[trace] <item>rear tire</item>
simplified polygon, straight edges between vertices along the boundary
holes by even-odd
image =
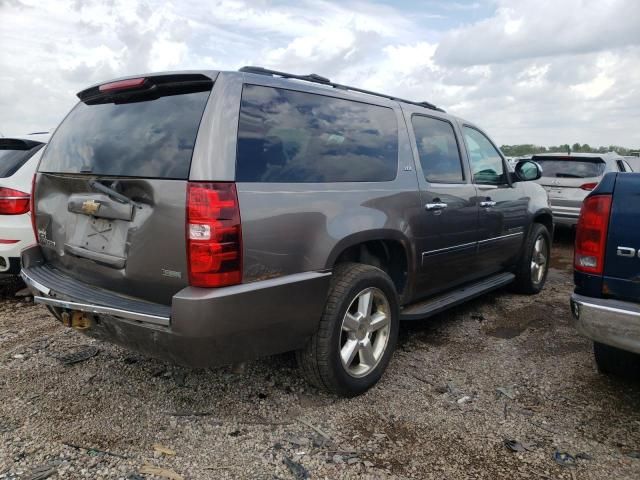
[[[337,266],[334,270],[328,297],[318,330],[303,349],[296,352],[297,361],[301,372],[307,381],[317,387],[342,396],[353,396],[361,394],[377,383],[388,365],[397,341],[399,325],[398,300],[394,285],[388,275],[376,267],[354,263],[345,263]]]
[[[604,344],[598,342],[594,342],[594,356],[599,373],[627,379],[636,379],[640,378],[640,355]]]
[[[512,285],[512,290],[518,293],[529,294],[536,294],[540,292],[544,286],[547,276],[550,257],[551,239],[551,235],[545,226],[539,223],[533,223],[524,245],[524,250],[520,260],[515,271],[516,277]]]

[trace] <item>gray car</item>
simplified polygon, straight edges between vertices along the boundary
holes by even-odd
[[[533,181],[541,174],[533,162],[521,162],[512,173],[491,139],[478,127],[425,102],[412,102],[333,83],[317,75],[300,76],[248,66],[238,72],[189,72],[153,74],[96,85],[79,93],[80,101],[59,126],[45,150],[35,180],[33,211],[39,246],[24,251],[22,276],[34,292],[35,301],[46,305],[62,323],[96,337],[181,364],[201,367],[236,362],[295,349],[304,377],[317,386],[346,396],[361,393],[379,381],[395,347],[400,320],[422,319],[506,284],[524,293],[538,293],[545,283],[553,222],[545,191]]]
[[[607,154],[589,153],[550,153],[533,155],[532,160],[538,163],[542,168],[542,176],[538,181],[548,193],[555,224],[565,226],[573,226],[577,224],[583,200],[597,185],[605,174],[609,172],[632,172],[633,170],[624,157],[612,152]]]

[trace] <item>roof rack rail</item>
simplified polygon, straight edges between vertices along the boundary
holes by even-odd
[[[337,89],[353,91],[375,96],[428,108],[437,111],[444,112],[446,111],[427,101],[417,102],[393,96],[332,82],[327,78],[316,74],[300,75],[273,70],[257,66],[245,66],[239,69],[240,72],[265,75],[301,80],[330,86]]]

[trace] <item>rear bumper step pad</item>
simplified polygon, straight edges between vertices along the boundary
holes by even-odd
[[[64,309],[84,311],[91,313],[110,315],[117,317],[165,326],[170,325],[171,307],[127,297],[110,291],[89,286],[68,276],[47,264],[24,268],[21,272],[22,278],[35,293],[34,298],[36,302]]]

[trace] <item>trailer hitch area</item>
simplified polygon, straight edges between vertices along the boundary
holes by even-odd
[[[91,328],[94,322],[92,318],[84,312],[80,311],[63,311],[61,315],[61,320],[64,325],[75,329],[79,331],[83,331]]]

